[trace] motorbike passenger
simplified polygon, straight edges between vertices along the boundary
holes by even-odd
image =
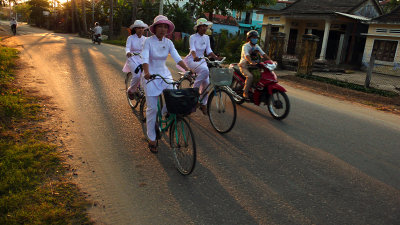
[[[94,39],[98,39],[102,34],[102,28],[97,21],[96,23],[95,21],[95,26],[93,30],[94,34],[93,37]]]
[[[130,86],[127,91],[128,93],[128,97],[132,100],[138,94],[137,91],[142,71],[141,66],[142,68],[142,59],[141,55],[136,55],[141,53],[143,49],[146,38],[147,37],[143,36],[144,30],[148,28],[147,24],[140,20],[137,20],[129,27],[131,35],[127,38],[125,51],[126,51],[127,60],[123,68],[123,72],[132,72],[132,79],[130,83]]]
[[[212,50],[210,44],[210,39],[206,32],[212,23],[204,18],[200,18],[196,21],[196,25],[194,27],[196,33],[190,36],[189,41],[190,49],[190,53],[185,57],[185,61],[191,70],[197,74],[196,78],[193,85],[194,88],[199,88],[200,94],[206,89],[210,82],[209,79],[209,69],[205,60],[206,59],[200,59],[200,57],[204,57],[204,52],[212,57],[216,59],[221,60],[221,58],[215,55]],[[204,115],[207,113],[207,108],[206,106],[208,98],[206,96],[200,104],[200,108]]]
[[[246,99],[250,98],[249,97],[248,92],[252,84],[253,80],[253,75],[249,71],[248,66],[251,65],[256,65],[257,63],[252,60],[252,55],[257,54],[258,54],[264,58],[270,60],[270,59],[261,48],[258,44],[259,34],[256,30],[252,30],[247,33],[247,37],[246,38],[247,42],[243,45],[241,53],[241,59],[238,65],[242,74],[246,77],[245,85],[243,91],[243,97]]]
[[[188,71],[189,69],[183,61],[174,46],[173,42],[164,36],[172,33],[175,27],[174,24],[165,16],[159,15],[154,18],[154,22],[149,28],[154,35],[146,39],[142,53],[143,61],[143,69],[144,77],[146,80],[150,79],[150,74],[159,74],[168,81],[168,80],[172,82],[172,76],[166,65],[166,60],[169,53],[175,62],[185,70]],[[146,118],[147,134],[149,141],[149,150],[153,153],[157,153],[156,136],[155,125],[157,113],[157,99],[164,89],[173,88],[172,85],[166,83],[161,79],[155,79],[148,82],[143,82],[143,85],[146,96],[146,105],[147,103]],[[165,105],[162,111],[166,111]]]
[[[10,26],[12,31],[14,34],[15,36],[16,32],[17,22],[15,18],[12,18],[10,22]]]

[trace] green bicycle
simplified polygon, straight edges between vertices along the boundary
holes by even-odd
[[[169,129],[169,143],[172,150],[172,153],[176,168],[183,175],[188,175],[192,173],[195,167],[196,161],[196,148],[195,139],[190,125],[184,117],[190,114],[197,103],[199,95],[197,88],[189,88],[185,89],[165,89],[162,95],[159,96],[157,104],[157,114],[155,127],[157,144],[159,139],[161,139],[161,134],[166,133]],[[161,76],[157,74],[151,76],[148,82],[152,81],[154,79],[161,79],[166,83],[171,84],[175,87],[180,81],[168,82]],[[168,113],[164,116],[162,115],[163,103],[165,102]]]

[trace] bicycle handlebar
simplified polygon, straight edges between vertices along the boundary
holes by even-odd
[[[208,63],[212,63],[221,64],[226,58],[227,57],[223,57],[222,60],[218,61],[219,60],[212,61],[207,57],[201,57],[198,59],[205,59]]]
[[[174,81],[170,82],[165,79],[164,77],[159,74],[152,74],[147,82],[148,83],[156,79],[162,79],[165,83],[173,85],[176,85],[180,83],[179,81]],[[192,73],[189,71],[185,72],[188,73]]]

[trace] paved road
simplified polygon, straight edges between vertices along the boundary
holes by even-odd
[[[21,26],[16,37],[23,45],[21,56],[26,65],[24,77],[28,83],[41,89],[44,94],[51,95],[61,111],[65,133],[60,134],[67,146],[69,156],[68,161],[76,170],[75,180],[94,202],[89,211],[98,224],[353,224],[400,224],[400,121],[398,117],[354,104],[325,97],[288,87],[292,108],[288,118],[281,122],[273,120],[264,110],[249,104],[238,108],[238,122],[230,134],[220,135],[213,130],[207,118],[197,112],[190,117],[198,145],[198,165],[190,177],[182,177],[175,169],[165,142],[161,144],[160,153],[155,155],[148,151],[140,123],[127,104],[124,93],[124,75],[121,71],[125,59],[123,48],[105,44],[93,46],[90,41],[69,35],[50,33],[44,30]]]

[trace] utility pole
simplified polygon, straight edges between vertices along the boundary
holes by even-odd
[[[163,15],[163,0],[160,0],[159,14],[159,15]]]

